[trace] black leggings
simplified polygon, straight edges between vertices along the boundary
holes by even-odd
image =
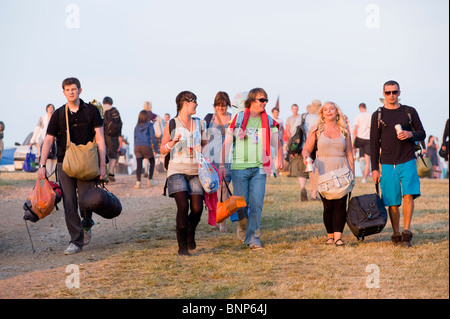
[[[343,232],[345,226],[347,211],[346,213],[347,197],[349,195],[345,195],[345,196],[339,199],[335,200],[328,200],[321,196],[322,201],[324,209],[323,218],[327,233],[331,234],[335,232]]]
[[[177,230],[186,230],[190,229],[195,230],[200,220],[202,214],[203,208],[203,195],[188,195],[188,193],[183,191],[184,192],[178,192],[173,194],[177,205],[176,226]],[[190,214],[188,213],[190,208]]]
[[[136,175],[137,181],[141,181],[141,176],[143,165],[143,159],[145,158],[136,158],[137,167],[136,170]],[[153,176],[155,165],[155,159],[156,158],[152,157],[148,159],[149,161],[149,175],[148,179],[150,180],[154,177]]]

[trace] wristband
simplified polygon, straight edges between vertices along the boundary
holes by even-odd
[[[46,168],[46,165],[44,164],[45,165],[39,164],[39,168],[43,168],[42,167]]]

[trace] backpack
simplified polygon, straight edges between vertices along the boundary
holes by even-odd
[[[154,127],[155,137],[157,138],[161,138],[163,133],[162,128],[162,119],[161,117],[157,117],[153,123],[152,123]]]
[[[303,113],[301,116],[301,123],[296,127],[296,131],[293,136],[290,137],[288,141],[287,148],[287,152],[292,155],[301,154],[305,136],[304,124],[307,114],[308,113]]]
[[[109,110],[105,111],[104,118],[104,126],[105,134],[109,135],[110,136],[117,136],[121,135],[122,126],[123,124],[118,110],[114,107],[113,107]]]

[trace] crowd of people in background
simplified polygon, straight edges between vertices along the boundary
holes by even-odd
[[[396,81],[388,81],[383,86],[384,106],[370,113],[365,103],[359,103],[359,113],[352,124],[337,103],[315,99],[302,112],[297,104],[292,104],[290,116],[284,121],[279,118],[279,107],[272,108],[270,116],[267,109],[268,93],[260,87],[249,91],[243,107],[234,114],[230,113],[231,102],[227,93],[221,91],[216,94],[211,111],[202,119],[197,114],[197,95],[188,91],[179,92],[175,100],[175,118],[166,113],[161,117],[153,112],[151,102],[146,101],[138,114],[134,129],[135,189],[143,188],[141,177],[147,178],[146,187],[153,187],[152,180],[156,169],[167,176],[166,183],[168,194],[176,203],[176,235],[179,255],[190,255],[189,251],[196,249],[195,233],[203,211],[205,196],[198,174],[195,152],[201,152],[218,171],[222,181],[232,185],[234,194],[245,198],[247,206],[238,210],[237,236],[240,242],[253,250],[262,250],[261,221],[267,178],[282,173],[299,180],[299,201],[322,201],[324,223],[327,235],[325,244],[345,245],[342,238],[346,215],[347,193],[337,198],[326,197],[319,189],[320,178],[329,172],[345,168],[355,177],[355,160],[359,161],[362,176],[361,183],[367,183],[370,175],[375,183],[380,183],[384,202],[388,207],[394,233],[391,238],[394,244],[411,245],[412,235],[410,228],[415,198],[420,197],[420,182],[416,167],[417,142],[425,139],[426,135],[417,112],[414,108],[399,104],[400,86]],[[38,178],[44,178],[56,170],[61,184],[66,221],[71,239],[65,254],[78,253],[91,240],[92,212],[86,211],[80,201],[82,195],[95,185],[97,181],[82,181],[66,176],[61,164],[65,155],[66,133],[59,119],[67,104],[71,141],[81,144],[96,140],[100,159],[100,179],[115,183],[122,158],[128,175],[131,157],[129,144],[122,134],[122,122],[118,108],[114,107],[112,97],[105,97],[102,104],[86,103],[79,97],[82,91],[79,79],[69,78],[63,81],[63,92],[69,102],[56,110],[52,104],[46,105],[46,112],[39,120],[30,143],[36,145],[40,159]],[[448,119],[440,147],[436,136],[429,136],[424,153],[430,159],[433,171],[432,178],[439,178],[440,165],[439,156],[448,158]],[[222,182],[217,193],[225,200],[230,195]],[[400,207],[403,203],[404,229],[400,232]],[[227,231],[226,221],[217,225],[220,230]],[[0,143],[3,136],[4,124],[0,121]],[[380,168],[383,176],[380,180]]]

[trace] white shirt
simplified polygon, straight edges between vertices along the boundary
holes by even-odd
[[[370,138],[370,133],[371,115],[370,113],[366,111],[367,112],[362,112],[356,116],[354,123],[355,127],[357,126],[357,130],[356,137],[363,139],[369,140]]]

